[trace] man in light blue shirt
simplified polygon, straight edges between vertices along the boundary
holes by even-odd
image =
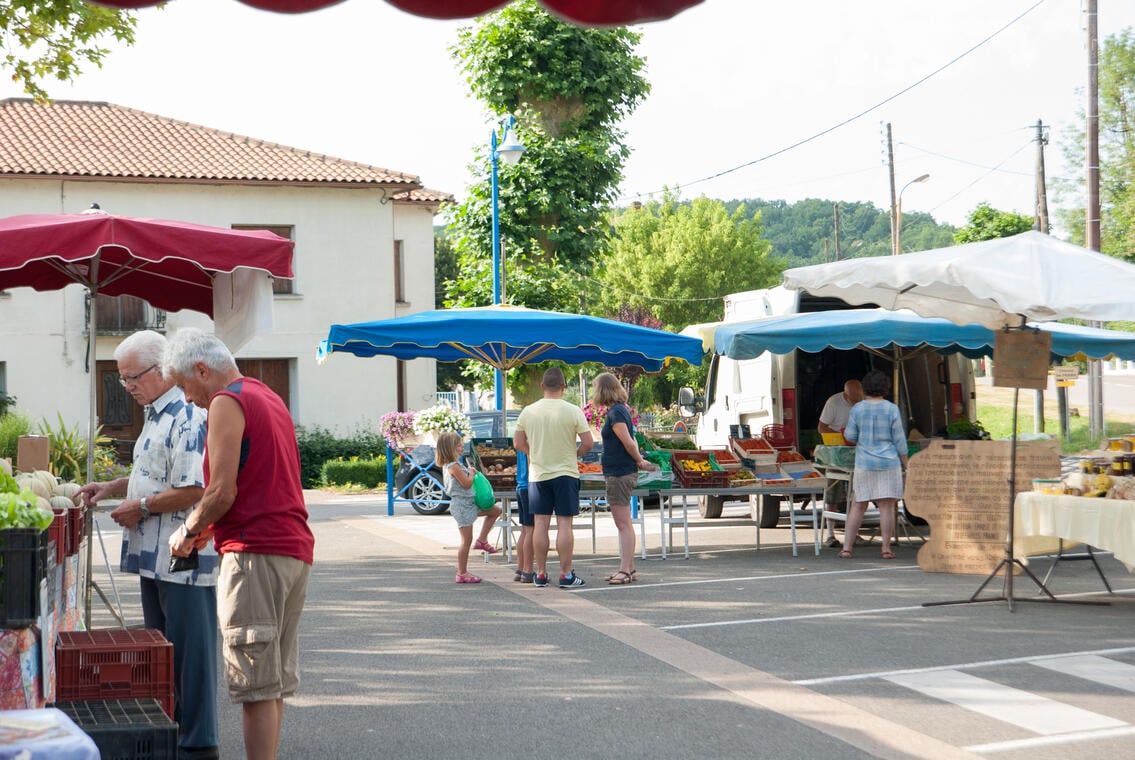
[[[133,466],[129,478],[84,485],[79,492],[88,507],[107,497],[126,496],[110,514],[123,529],[120,571],[139,575],[145,627],[159,630],[174,647],[175,719],[180,725],[179,759],[219,758],[216,695],[217,608],[215,589],[219,564],[217,554],[211,545],[199,552],[197,568],[171,573],[169,541],[204,491],[203,463],[207,412],[185,400],[184,393],[162,374],[161,365],[166,343],[165,337],[153,331],[141,331],[126,338],[115,351],[120,383],[144,409],[145,422],[134,448]]]

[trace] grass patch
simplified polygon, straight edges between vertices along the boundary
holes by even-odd
[[[988,386],[979,386],[977,393],[977,418],[994,439],[1009,438],[1012,433],[1013,389]],[[1056,400],[1051,393],[1046,393],[1044,409],[1044,432],[1060,440],[1062,453],[1075,454],[1085,451],[1099,450],[1101,439],[1090,437],[1088,416],[1069,418],[1070,439],[1066,440],[1060,439],[1060,428]],[[1025,390],[1020,393],[1017,409],[1017,429],[1019,435],[1033,433],[1035,414],[1033,390]],[[1105,430],[1109,438],[1135,432],[1135,418],[1108,415],[1105,404]]]

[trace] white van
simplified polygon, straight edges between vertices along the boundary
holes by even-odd
[[[700,449],[727,447],[733,426],[748,425],[751,436],[759,436],[766,425],[782,425],[785,440],[807,457],[821,440],[817,428],[819,416],[828,397],[842,390],[845,380],[862,378],[871,368],[893,373],[893,361],[865,349],[844,350],[829,348],[817,353],[797,351],[782,355],[765,354],[743,361],[715,355],[709,367],[704,398],[698,404],[689,388],[680,393],[679,404],[686,415],[700,414],[694,439]],[[944,356],[932,351],[904,362],[897,402],[904,413],[908,433],[915,428],[927,437],[944,434],[945,425],[958,418],[976,419],[973,362],[959,354]],[[726,295],[723,322],[735,322],[786,314],[872,307],[868,305],[852,306],[839,299],[818,297],[782,287]],[[761,504],[761,527],[775,527],[780,517],[780,499],[768,499]],[[700,511],[704,517],[719,517],[722,509],[722,496],[701,498]]]

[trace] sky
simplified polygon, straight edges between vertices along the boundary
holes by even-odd
[[[1081,0],[792,0],[707,0],[671,19],[637,26],[652,93],[623,126],[631,153],[619,192],[619,202],[656,199],[666,187],[686,198],[870,201],[882,209],[891,205],[884,125],[891,124],[896,192],[902,189],[903,210],[930,213],[937,221],[960,226],[979,203],[1032,216],[1035,207],[1036,121],[1051,126],[1045,160],[1048,177],[1082,177],[1081,161],[1066,165],[1060,143],[1081,124],[1087,75],[1086,21]],[[258,11],[233,0],[175,0],[162,9],[140,9],[136,44],[115,49],[101,69],[92,67],[70,84],[49,83],[52,98],[104,101],[250,137],[417,175],[427,187],[461,196],[474,178],[468,165],[487,143],[494,125],[471,95],[449,52],[460,28],[472,21],[437,21],[409,15],[379,0],[349,0],[317,12],[290,16]],[[1099,40],[1135,24],[1135,1],[1099,0]],[[14,83],[0,83],[0,97],[22,96]],[[925,183],[906,184],[928,172]]]

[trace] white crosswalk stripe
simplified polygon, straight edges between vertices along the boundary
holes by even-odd
[[[1081,655],[1063,658],[1040,660],[1033,664],[1056,672],[1100,683],[1118,689],[1135,693],[1135,666],[1096,655]]]
[[[1037,734],[1046,736],[1072,732],[1126,727],[1126,723],[1100,714],[955,670],[937,670],[929,672],[893,675],[886,678],[890,682],[1003,722],[1009,723]]]

